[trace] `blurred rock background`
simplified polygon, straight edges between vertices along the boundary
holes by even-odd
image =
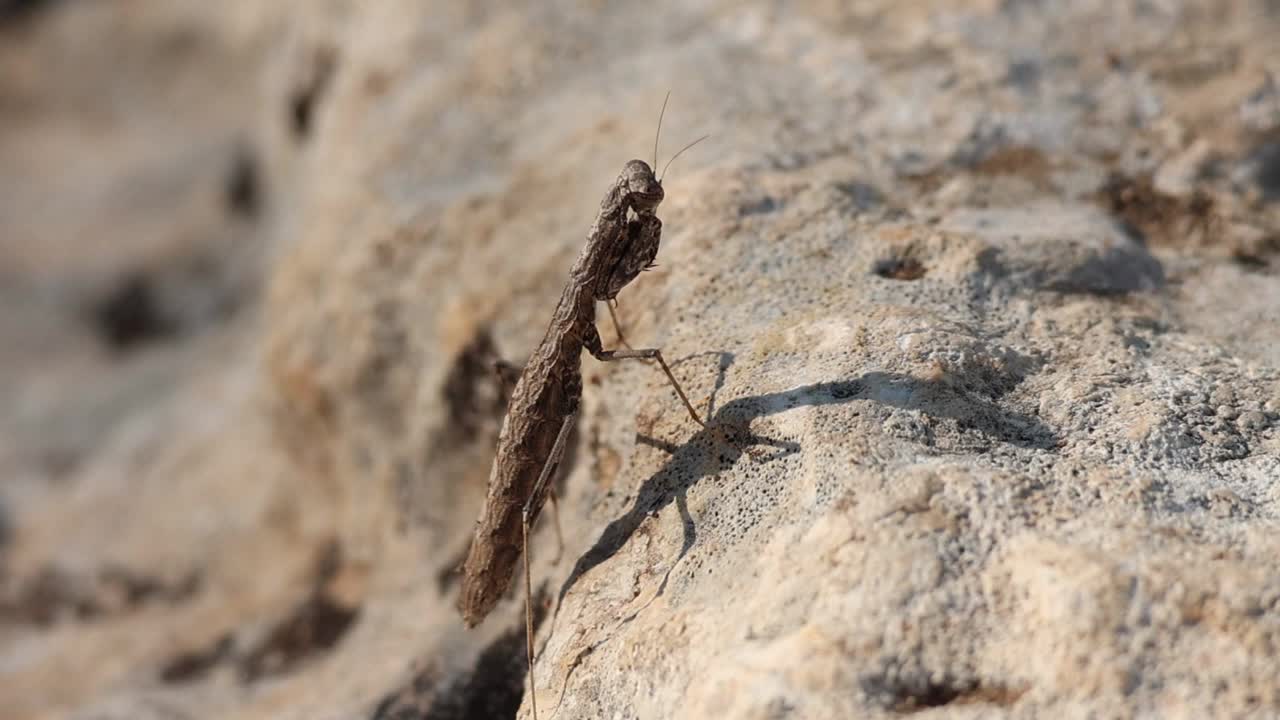
[[[535,541],[534,574],[543,608],[536,682],[543,717],[1263,717],[1280,713],[1280,310],[1280,4],[1265,0],[668,3],[339,1],[15,0],[0,3],[0,707],[5,718],[497,718],[529,713],[519,591],[478,630],[464,631],[454,609],[457,567],[481,501],[504,402],[488,360],[523,358],[536,343],[605,188],[628,158],[649,158],[658,107],[670,89],[663,154],[708,131],[714,137],[683,156],[668,176],[660,263],[619,297],[632,342],[663,347],[693,396],[721,428],[760,447],[761,460],[688,423],[660,375],[643,365],[585,363],[586,405],[559,493],[567,546],[560,557],[546,521]]]

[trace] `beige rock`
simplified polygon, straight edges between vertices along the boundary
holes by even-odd
[[[476,631],[465,631],[454,609],[457,567],[482,500],[503,403],[490,358],[522,359],[535,344],[606,185],[630,157],[650,157],[657,106],[670,88],[662,156],[707,131],[714,137],[680,158],[667,177],[659,265],[621,293],[621,315],[632,343],[660,346],[714,430],[692,428],[659,372],[642,364],[584,362],[585,405],[559,491],[564,553],[545,519],[534,537],[533,570],[540,610],[535,686],[543,718],[1230,717],[1280,714],[1277,509],[1280,505],[1280,343],[1276,343],[1280,215],[1274,134],[1240,117],[1276,58],[1280,17],[1264,3],[840,3],[483,7],[457,3],[166,3],[54,3],[0,27],[0,104],[22,109],[0,117],[0,477],[0,703],[7,717],[457,718],[530,717],[519,589]]]

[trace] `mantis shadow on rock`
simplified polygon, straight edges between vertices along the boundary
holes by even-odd
[[[708,408],[709,423],[680,445],[641,436],[639,442],[663,449],[671,455],[667,462],[641,485],[629,512],[608,524],[592,547],[581,556],[559,590],[558,605],[580,577],[617,554],[646,519],[674,502],[681,516],[684,529],[682,547],[672,569],[692,547],[698,536],[686,502],[688,489],[704,477],[713,476],[734,466],[752,443],[778,447],[778,451],[758,461],[768,462],[800,452],[801,447],[794,442],[774,440],[753,434],[749,429],[752,420],[799,407],[813,407],[863,400],[957,421],[963,427],[975,429],[994,440],[1025,448],[1050,450],[1059,444],[1056,435],[1037,418],[1001,408],[994,402],[937,380],[923,380],[909,375],[874,371],[851,380],[814,383],[784,391],[737,398],[717,409]],[[723,384],[724,373],[733,357],[729,353],[721,353],[720,376],[710,402]],[[663,578],[658,594],[665,588],[667,577]]]

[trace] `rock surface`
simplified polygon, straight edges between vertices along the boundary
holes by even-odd
[[[536,343],[605,187],[628,158],[649,156],[657,108],[670,88],[662,154],[707,131],[714,137],[680,158],[667,178],[659,265],[621,293],[619,310],[633,344],[660,346],[713,429],[692,428],[659,372],[642,364],[585,362],[585,405],[559,491],[564,553],[545,519],[535,537],[533,572],[541,605],[535,685],[543,718],[1230,717],[1280,714],[1280,178],[1280,16],[1275,2],[922,2],[617,5],[293,2],[0,3],[0,584],[0,706],[12,718],[529,718],[519,590],[477,630],[465,631],[455,611],[458,566],[481,501],[504,402],[489,361],[524,357]]]

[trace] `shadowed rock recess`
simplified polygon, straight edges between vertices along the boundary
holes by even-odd
[[[658,109],[670,89],[658,160],[708,132],[666,175],[658,265],[619,294],[619,315],[633,346],[660,346],[710,428],[693,426],[656,366],[584,360],[584,408],[557,485],[563,553],[547,512],[532,539],[539,713],[544,718],[821,718],[1268,717],[1280,714],[1280,5],[1273,1],[873,2],[527,3],[107,0],[0,4],[0,707],[5,718],[528,718],[531,713],[520,588],[468,632],[455,611],[458,573],[483,496],[507,393],[494,361],[521,362],[538,341],[607,185],[629,158],[651,158]]]

